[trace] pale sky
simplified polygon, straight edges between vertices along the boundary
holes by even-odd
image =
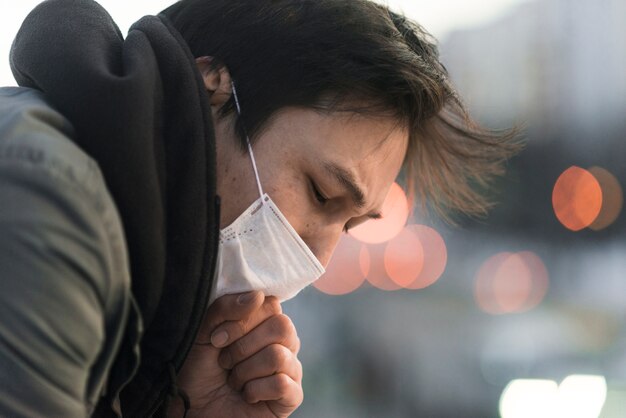
[[[434,35],[441,39],[452,30],[479,25],[498,17],[517,4],[528,0],[378,0],[416,20]],[[15,85],[8,63],[8,57],[11,43],[22,22],[28,13],[41,1],[37,0],[0,0],[0,26],[2,30],[0,34],[0,86]],[[134,0],[130,1],[116,0],[102,0],[98,2],[111,14],[124,35],[132,23],[147,14],[155,14],[174,2],[174,0]]]

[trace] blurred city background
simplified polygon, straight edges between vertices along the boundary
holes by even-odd
[[[432,30],[439,39],[442,59],[476,119],[493,128],[522,126],[528,148],[509,163],[508,172],[492,192],[498,205],[483,221],[462,220],[453,228],[434,218],[409,217],[408,228],[385,244],[362,243],[394,233],[393,222],[377,231],[355,231],[355,240],[344,239],[326,278],[285,305],[297,326],[303,343],[301,357],[305,370],[305,402],[295,416],[308,417],[549,418],[625,418],[626,414],[626,223],[622,210],[622,188],[626,183],[626,0],[529,0],[509,3],[484,18],[448,27],[435,20]],[[438,19],[444,19],[484,8],[481,1],[438,2]],[[430,18],[432,1],[386,2],[430,29],[419,13],[422,6]],[[392,290],[410,286],[419,290]]]
[[[507,175],[491,190],[498,206],[483,220],[458,219],[458,226],[450,226],[435,218],[411,214],[401,187],[393,187],[385,207],[386,220],[364,226],[342,240],[326,276],[284,306],[301,335],[305,399],[295,418],[419,417],[438,418],[626,418],[626,222],[622,209],[626,164],[626,0],[390,0],[386,3],[422,24],[439,39],[442,59],[476,119],[493,128],[522,127],[528,147],[509,163]],[[0,85],[14,84],[6,60],[10,43],[24,16],[39,1],[2,1]],[[172,2],[163,0],[125,2],[101,1],[126,34],[128,26],[144,14],[154,14]]]

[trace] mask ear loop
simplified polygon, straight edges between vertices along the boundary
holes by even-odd
[[[244,126],[243,128],[246,136],[246,140],[248,149],[257,183],[259,194],[261,198],[264,195],[259,176],[256,164],[252,147],[250,141],[249,137]],[[234,99],[238,115],[241,119],[241,110],[234,82],[231,79],[231,86]],[[243,118],[242,123],[243,125]]]

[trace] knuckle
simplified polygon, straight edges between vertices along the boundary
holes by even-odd
[[[289,359],[289,356],[286,351],[287,351],[284,346],[277,344],[273,344],[275,345],[270,346],[270,362],[275,370],[281,369],[283,365],[287,363]]]
[[[280,314],[281,315],[275,316],[272,324],[274,333],[279,336],[286,337],[295,332],[295,327],[292,322],[290,318],[286,315]]]
[[[294,409],[296,409],[303,403],[304,397],[304,393],[301,386],[298,386],[298,388],[296,396],[294,400]]]
[[[277,315],[282,314],[282,308],[278,299],[274,296],[269,296],[267,297],[266,297],[264,302],[265,308],[268,313],[272,315]]]
[[[303,378],[303,369],[302,364],[298,359],[296,365],[297,381],[300,382],[301,382]]]
[[[291,386],[291,380],[286,374],[280,373],[275,375],[274,380],[274,384],[275,390],[279,393],[283,393],[288,392]]]

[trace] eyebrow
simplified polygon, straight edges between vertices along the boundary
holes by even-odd
[[[339,183],[348,191],[354,204],[357,208],[361,208],[365,207],[366,203],[365,195],[362,189],[358,185],[353,174],[346,169],[334,163],[328,162],[324,162],[324,167],[335,179]],[[383,217],[380,212],[376,212],[367,214],[368,217],[372,219],[379,219]]]

